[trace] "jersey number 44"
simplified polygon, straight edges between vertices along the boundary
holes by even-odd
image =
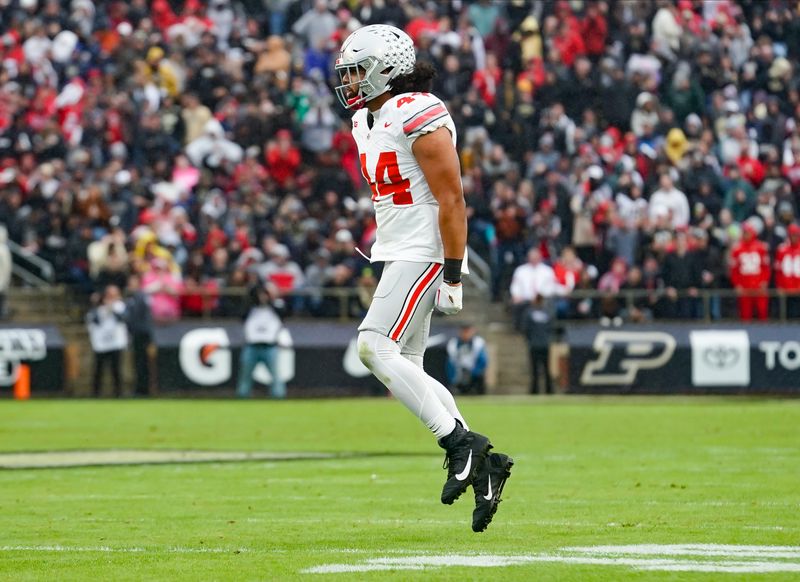
[[[366,164],[366,154],[360,154],[361,172],[371,188],[373,202],[391,196],[395,205],[409,205],[413,203],[409,180],[401,176],[396,152],[390,151],[380,153],[375,173],[375,181],[371,180]]]

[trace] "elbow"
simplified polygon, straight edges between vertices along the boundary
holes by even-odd
[[[460,190],[444,196],[441,196],[439,200],[439,206],[440,212],[446,216],[466,216],[466,206],[464,198]]]

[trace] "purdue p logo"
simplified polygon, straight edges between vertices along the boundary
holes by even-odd
[[[676,342],[672,335],[663,332],[647,331],[600,331],[592,344],[598,358],[587,363],[581,375],[581,385],[629,385],[633,384],[639,371],[661,368],[671,359],[676,347]]]

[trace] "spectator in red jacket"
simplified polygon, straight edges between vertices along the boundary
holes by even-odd
[[[225,246],[228,241],[228,237],[222,228],[216,224],[212,224],[208,232],[205,237],[205,243],[203,247],[203,253],[205,256],[210,258],[214,251]]]
[[[778,247],[775,260],[775,284],[777,288],[788,296],[786,300],[788,318],[800,318],[800,226],[794,223],[788,226],[789,239]]]
[[[577,30],[579,29],[580,23],[578,19],[574,13],[569,1],[570,0],[557,0],[553,9],[555,15],[559,23],[565,24],[570,28]]]
[[[405,29],[406,33],[411,37],[416,45],[422,35],[426,34],[435,35],[439,30],[439,24],[437,16],[437,10],[436,3],[432,2],[428,2],[425,7],[425,11],[420,14],[409,22]]]
[[[738,161],[738,165],[741,170],[742,176],[752,185],[757,188],[763,183],[765,176],[765,168],[761,161],[757,157],[752,157],[745,151]]]
[[[493,52],[486,55],[486,68],[475,72],[473,78],[473,85],[477,90],[481,98],[489,108],[494,108],[496,101],[497,94],[501,88],[502,70],[498,64],[496,55]]]
[[[592,2],[587,5],[585,16],[581,22],[581,33],[585,46],[587,55],[593,59],[599,58],[604,53],[608,29],[607,22],[605,17],[595,2]]]
[[[167,0],[154,0],[151,7],[152,21],[156,28],[163,32],[178,21],[178,18]]]
[[[291,133],[287,130],[279,130],[276,135],[277,140],[269,142],[265,154],[265,158],[270,172],[273,178],[280,188],[285,188],[289,187],[289,183],[294,179],[301,162],[301,157],[299,149],[292,142]]]
[[[767,248],[763,242],[757,239],[755,229],[751,224],[746,222],[742,229],[742,239],[732,248],[730,260],[730,279],[738,294],[739,317],[743,321],[752,321],[754,309],[759,320],[766,320],[768,313],[768,297],[763,291],[767,286],[770,279],[770,266]]]
[[[577,256],[574,249],[568,245],[562,249],[559,260],[554,263],[554,272],[556,280],[556,294],[558,298],[556,301],[556,313],[559,318],[565,318],[570,315],[571,307],[570,295],[577,285],[581,278],[584,268],[583,262]]]
[[[572,67],[577,57],[586,54],[586,48],[579,27],[573,28],[564,21],[560,26],[558,35],[552,39],[553,47],[557,51],[560,56],[560,61],[567,67]]]

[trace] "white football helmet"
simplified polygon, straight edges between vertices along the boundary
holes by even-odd
[[[335,64],[341,83],[336,89],[337,98],[346,109],[360,109],[364,104],[391,89],[390,81],[398,76],[412,72],[416,61],[416,55],[413,42],[405,32],[398,28],[388,25],[369,25],[354,31],[343,43],[340,55]],[[348,90],[354,83],[358,83],[358,93],[348,95]]]

